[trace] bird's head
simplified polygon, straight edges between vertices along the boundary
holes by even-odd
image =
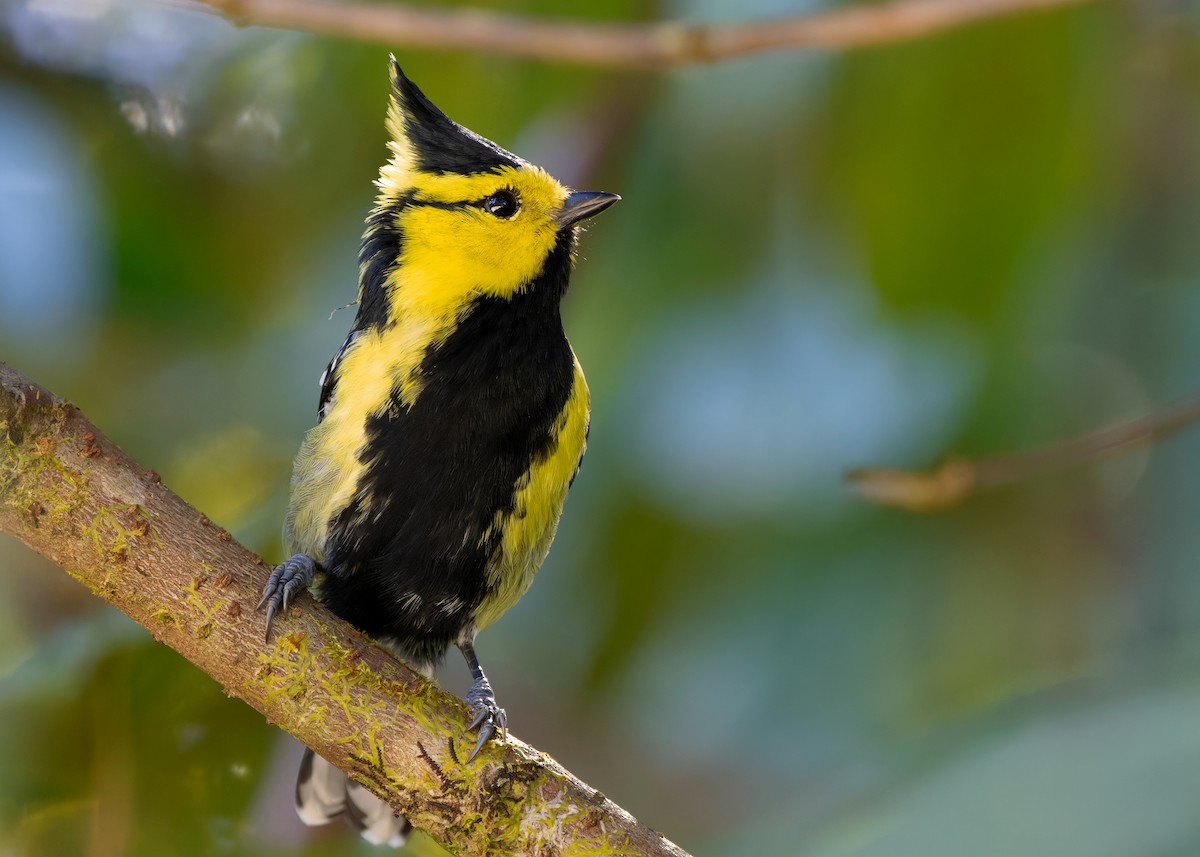
[[[365,237],[362,263],[365,277],[373,263],[386,270],[385,290],[431,309],[450,311],[475,296],[510,298],[533,286],[540,276],[557,247],[573,246],[576,224],[608,207],[620,197],[607,193],[571,192],[541,168],[528,163],[449,119],[406,77],[394,59],[391,63],[392,89],[388,117],[391,157],[382,169],[378,183],[380,194]]]

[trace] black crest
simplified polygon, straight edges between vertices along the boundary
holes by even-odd
[[[469,174],[506,166],[516,167],[523,163],[519,158],[450,119],[424,95],[424,94],[403,72],[393,56],[391,62],[392,93],[398,121],[403,124],[402,130],[417,159],[419,170],[426,172]]]

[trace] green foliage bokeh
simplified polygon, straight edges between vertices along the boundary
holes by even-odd
[[[982,495],[953,510],[924,518],[856,503],[840,477],[856,465],[926,466],[942,455],[997,456],[1143,413],[1199,388],[1200,29],[1188,8],[1097,4],[980,25],[902,46],[764,57],[657,73],[585,70],[461,53],[397,52],[406,70],[449,115],[576,185],[623,195],[585,234],[564,322],[592,386],[594,418],[589,453],[549,560],[527,598],[480,639],[480,653],[516,732],[692,852],[719,855],[1170,855],[1200,850],[1193,800],[1200,785],[1200,530],[1196,526],[1200,441],[1193,433],[1115,461]],[[70,26],[42,27],[57,7],[17,0],[0,30],[0,357],[78,404],[118,443],[250,547],[276,560],[291,457],[315,414],[317,378],[350,323],[358,236],[384,149],[386,50],[321,37],[235,27],[173,4],[83,4]],[[309,833],[290,814],[295,747],[214,683],[7,538],[0,557],[0,854],[367,854],[339,828]],[[766,14],[760,6],[650,5],[618,0],[588,8],[600,20]],[[503,8],[559,15],[556,4],[517,1]],[[452,657],[443,680],[461,691],[465,672]]]

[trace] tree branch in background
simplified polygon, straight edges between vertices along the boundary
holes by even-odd
[[[821,12],[800,14],[741,24],[670,22],[628,23],[594,23],[539,19],[475,8],[450,9],[393,4],[308,0],[202,0],[238,23],[298,30],[396,47],[415,47],[470,50],[583,65],[654,67],[717,62],[766,52],[812,48],[838,49],[912,40],[985,19],[1087,3],[1095,0],[889,0],[877,3],[859,3]]]
[[[872,502],[918,512],[938,511],[958,504],[980,490],[1026,481],[1043,475],[1121,455],[1139,447],[1158,442],[1200,421],[1200,398],[1170,407],[1142,418],[1053,443],[1037,449],[1009,456],[977,459],[955,458],[928,472],[875,468],[854,470],[846,476],[857,494]]]
[[[411,671],[305,595],[303,607],[277,623],[273,640],[263,643],[264,617],[252,611],[269,569],[263,561],[165,487],[157,477],[123,453],[75,408],[0,363],[0,531],[10,533],[61,567],[218,681],[229,695],[242,699],[380,796],[449,849],[460,855],[511,854],[527,855],[608,854],[688,857],[683,851],[541,753],[516,739],[489,744],[474,762],[466,762],[475,739],[464,731],[470,719],[463,703]]]

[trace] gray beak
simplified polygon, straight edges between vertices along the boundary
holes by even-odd
[[[620,199],[620,195],[604,192],[575,192],[568,196],[556,217],[557,222],[560,228],[565,228],[571,226],[604,210]]]

